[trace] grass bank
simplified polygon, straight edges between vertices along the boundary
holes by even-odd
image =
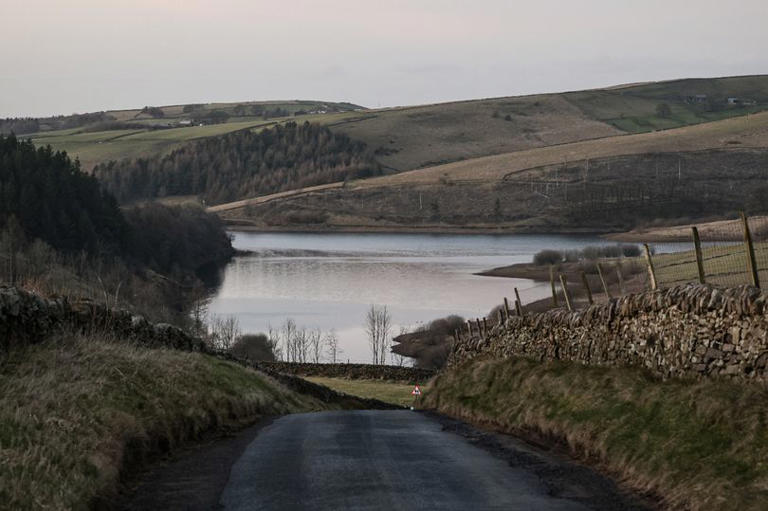
[[[662,496],[665,508],[679,509],[763,510],[768,500],[768,391],[765,387],[722,381],[657,381],[636,370],[589,367],[563,362],[540,363],[523,359],[499,360],[480,359],[439,374],[426,390],[421,406],[453,416],[533,439],[563,442],[577,457],[597,462],[626,483],[642,492],[652,492]]]
[[[374,380],[367,380],[321,377],[308,376],[303,378],[305,379],[343,393],[363,398],[374,399],[401,406],[410,406],[415,402],[411,393],[414,387],[409,383]]]
[[[336,406],[290,390],[261,373],[211,356],[164,349],[149,349],[96,337],[68,337],[13,351],[0,357],[0,508],[19,510],[54,510],[87,509],[95,504],[108,501],[118,488],[120,476],[137,468],[149,457],[171,451],[186,441],[197,439],[209,431],[238,427],[251,423],[261,416],[328,409]]]

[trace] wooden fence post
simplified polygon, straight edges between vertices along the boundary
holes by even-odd
[[[644,244],[644,249],[646,260],[648,265],[648,269],[651,282],[651,290],[658,290],[658,285],[656,277],[655,270],[650,250],[648,244]]]
[[[487,319],[484,317],[482,321],[483,321],[483,327],[486,337],[488,334],[488,328]]]
[[[605,280],[602,270],[601,264],[598,262],[596,265],[599,277],[604,291],[609,301],[612,299],[612,296]]]
[[[522,302],[517,288],[515,286],[514,290],[516,298],[516,304],[517,314],[520,316],[524,315],[523,314],[522,306]]]
[[[760,284],[754,249],[753,242],[747,218],[744,212],[742,212],[741,217],[743,225],[745,247],[747,254],[747,267],[751,282],[754,287],[760,288]]]
[[[623,276],[621,270],[621,262],[617,262],[616,269],[617,276],[620,295],[624,295],[625,291],[624,290],[624,285]]]
[[[504,308],[506,316],[507,321],[508,320],[510,316],[510,309],[509,305],[508,300],[505,296],[504,298]]]
[[[559,274],[559,278],[564,295],[566,305],[569,311],[573,311],[573,309],[565,277],[563,274]]]
[[[468,320],[467,323],[467,329],[469,338],[471,339],[472,335],[472,327],[471,320]]]
[[[552,298],[553,307],[557,308],[559,305],[556,289],[554,274],[554,266],[550,264],[550,282],[551,286]]]
[[[703,259],[701,246],[699,234],[698,230],[696,226],[692,226],[692,235],[694,244],[698,275],[699,282],[702,284],[706,283],[704,268],[703,263]]]
[[[594,303],[592,294],[589,285],[587,277],[585,272],[581,270],[581,279],[587,295],[588,302],[591,306]]]
[[[476,325],[478,332],[478,336],[483,339],[485,338],[484,332],[483,332],[479,318],[476,318]]]

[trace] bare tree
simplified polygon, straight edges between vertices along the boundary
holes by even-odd
[[[296,344],[297,336],[297,328],[293,319],[288,318],[283,325],[281,331],[281,335],[285,350],[286,361],[291,362],[297,362],[298,360],[299,351]]]
[[[269,340],[273,347],[273,350],[276,360],[284,360],[284,352],[283,348],[280,343],[281,339],[279,330],[273,328],[271,324],[268,324],[268,331],[267,336]]]
[[[211,322],[209,338],[214,347],[223,350],[230,350],[241,333],[238,320],[233,315],[225,318],[219,316],[214,316]]]
[[[314,328],[308,332],[308,337],[310,349],[311,361],[315,363],[319,363],[322,357],[323,337],[322,331],[318,328]]]
[[[302,327],[301,329],[296,329],[295,342],[297,352],[297,356],[296,361],[303,363],[307,362],[308,358],[309,346],[309,337],[306,328]]]
[[[335,330],[331,329],[325,336],[324,340],[328,353],[331,363],[337,363],[338,358],[343,352],[339,346],[339,341],[337,336]]]
[[[386,306],[381,306],[371,305],[366,316],[366,330],[371,348],[373,364],[377,364],[382,365],[386,363],[388,340],[391,328],[391,317]]]

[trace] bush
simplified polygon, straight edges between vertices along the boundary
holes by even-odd
[[[276,343],[263,334],[249,334],[238,337],[230,350],[232,354],[238,357],[247,359],[251,361],[276,361],[275,351]]]
[[[536,265],[544,266],[545,265],[552,265],[560,263],[563,259],[563,255],[560,251],[548,249],[540,251],[534,255],[533,262]]]
[[[635,245],[623,245],[621,246],[623,257],[637,257],[641,255],[641,251],[639,246]]]

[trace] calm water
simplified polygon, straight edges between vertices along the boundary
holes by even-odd
[[[300,327],[334,329],[339,337],[344,360],[367,362],[371,358],[363,326],[366,310],[373,304],[388,306],[395,326],[392,333],[399,333],[400,327],[412,327],[449,314],[475,318],[485,315],[506,296],[513,296],[513,287],[519,287],[524,303],[548,296],[548,285],[528,280],[477,276],[472,273],[492,268],[532,260],[533,254],[545,248],[572,249],[609,242],[593,236],[527,235],[333,234],[277,233],[248,233],[234,232],[234,246],[239,249],[253,251],[252,255],[236,257],[227,267],[222,285],[208,307],[211,314],[236,316],[244,332],[266,332],[269,326],[277,328],[288,318],[293,318]]]

